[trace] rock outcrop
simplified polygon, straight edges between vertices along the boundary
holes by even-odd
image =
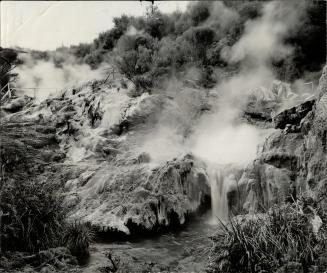
[[[100,231],[119,231],[127,234],[159,229],[184,223],[188,215],[197,211],[209,201],[210,188],[206,165],[191,154],[166,161],[156,162],[142,147],[144,140],[150,138],[158,123],[178,131],[178,135],[185,136],[204,109],[210,110],[208,99],[204,93],[188,89],[173,98],[165,94],[144,94],[135,98],[128,95],[128,90],[121,89],[114,83],[90,82],[76,88],[66,90],[60,94],[37,104],[29,100],[19,106],[19,111],[9,111],[15,103],[8,101],[6,113],[2,112],[5,141],[1,145],[1,156],[7,168],[11,166],[29,170],[41,179],[50,180],[62,186],[65,196],[65,202],[69,209],[69,219],[89,222]],[[316,100],[310,99],[301,104],[275,115],[274,124],[277,129],[266,141],[257,159],[242,172],[238,170],[237,176],[230,178],[233,182],[228,189],[227,196],[229,209],[234,213],[265,210],[273,204],[282,202],[305,189],[313,190],[326,185],[326,123],[327,117],[326,68],[319,84],[319,95]],[[261,102],[261,107],[252,102],[247,107],[249,117],[253,122],[264,121],[266,127],[271,127],[273,110],[281,107],[283,97],[291,96],[293,101],[299,98],[289,92],[282,83],[275,83],[268,97],[256,93],[253,99]],[[18,164],[24,157],[27,165]],[[158,130],[156,136],[163,131]]]
[[[157,230],[162,228],[183,224],[188,216],[207,204],[210,197],[210,188],[204,163],[190,154],[165,162],[153,162],[151,156],[140,148],[147,134],[153,130],[158,119],[166,119],[167,124],[172,123],[171,115],[178,118],[182,130],[186,131],[188,124],[193,121],[191,116],[185,117],[182,107],[188,107],[196,114],[202,106],[191,105],[192,97],[189,102],[174,100],[165,94],[144,94],[135,98],[129,96],[128,91],[113,85],[100,82],[89,82],[78,88],[69,89],[54,97],[49,98],[38,104],[31,101],[20,106],[19,111],[9,111],[17,101],[8,101],[2,124],[8,142],[1,145],[2,157],[7,163],[6,168],[15,167],[16,162],[24,174],[25,169],[44,167],[37,172],[33,172],[34,178],[45,179],[62,186],[65,197],[65,203],[69,209],[69,219],[89,222],[100,231],[118,231],[126,234]]]
[[[311,192],[314,196],[326,194],[327,156],[326,150],[327,138],[327,90],[326,78],[327,68],[325,67],[318,86],[318,99],[308,100],[298,106],[290,108],[278,114],[275,118],[275,126],[278,130],[267,138],[257,159],[245,169],[241,178],[228,194],[230,209],[233,213],[251,212],[264,211],[274,204],[278,204],[288,200],[294,198],[302,192],[307,191]]]
[[[287,119],[300,120],[310,111],[312,106],[314,103],[314,99],[312,95],[307,93],[301,94],[294,93],[291,89],[290,84],[285,83],[277,80],[274,80],[270,88],[260,87],[249,92],[248,99],[244,112],[244,117],[249,123],[254,124],[259,127],[271,127],[273,119],[276,128],[287,125],[282,123],[283,121],[287,122]],[[306,101],[304,105],[302,101]]]
[[[278,114],[274,117],[274,122],[276,130],[277,129],[285,129],[285,128],[288,124],[292,126],[296,126],[300,128],[300,123],[303,118],[312,110],[313,106],[315,103],[315,99],[314,99],[303,102],[299,105],[286,110]]]
[[[96,171],[83,173],[77,178],[67,181],[66,186],[68,192],[66,200],[71,212],[70,218],[89,222],[100,230],[117,230],[128,234],[144,231],[150,231],[165,226],[184,224],[187,215],[195,212],[209,200],[210,188],[205,170],[205,166],[192,156],[188,155],[182,158],[173,160],[153,169],[146,163],[138,163],[126,165],[113,165],[106,163],[102,164]]]

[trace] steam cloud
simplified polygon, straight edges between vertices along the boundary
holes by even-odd
[[[91,80],[103,79],[106,65],[101,65],[97,70],[93,70],[86,64],[78,64],[75,59],[71,54],[65,54],[65,56],[60,56],[65,60],[59,67],[55,65],[54,61],[51,57],[48,61],[42,60],[34,60],[30,54],[21,54],[20,58],[24,63],[16,68],[15,70],[19,75],[18,81],[16,85],[18,90],[22,90],[24,94],[31,96],[35,95],[37,100],[42,100],[46,98],[51,94],[58,92],[63,89],[70,86]],[[27,88],[37,88],[33,89],[24,89]]]
[[[244,35],[231,47],[227,47],[222,50],[222,57],[229,63],[241,62],[241,70],[237,75],[223,81],[211,90],[219,97],[212,113],[208,115],[203,115],[197,124],[193,127],[192,132],[185,140],[179,135],[174,134],[177,130],[173,127],[159,126],[155,134],[146,139],[144,147],[155,161],[169,160],[171,157],[189,151],[211,163],[220,164],[226,164],[233,163],[243,166],[247,165],[251,160],[255,159],[258,146],[270,131],[257,128],[249,124],[241,123],[239,118],[243,111],[251,94],[260,87],[265,87],[261,90],[269,90],[275,77],[270,65],[273,59],[283,59],[292,54],[292,47],[284,45],[283,41],[289,31],[295,31],[295,26],[305,11],[305,2],[301,1],[297,2],[276,1],[264,4],[262,14],[258,19],[246,21]],[[205,24],[218,25],[222,27],[228,27],[238,15],[233,11],[228,9],[223,3],[219,2],[221,16],[215,21],[215,14],[211,15]],[[164,152],[158,151],[158,147],[164,147]]]
[[[239,41],[235,44],[232,47],[225,57],[229,62],[235,62],[249,60],[255,65],[261,65],[268,66],[270,62],[273,58],[283,59],[292,53],[292,48],[284,44],[283,41],[289,31],[294,31],[305,11],[305,1],[274,1],[266,4],[263,8],[263,14],[258,20],[250,20],[245,23],[245,32]]]
[[[210,162],[219,164],[234,163],[244,165],[255,158],[257,149],[267,132],[240,122],[239,117],[247,103],[249,97],[256,88],[263,87],[269,89],[274,79],[274,74],[271,68],[271,61],[277,59],[281,60],[292,54],[292,48],[284,44],[284,39],[290,31],[296,31],[296,25],[305,13],[305,1],[275,1],[264,4],[260,17],[246,22],[243,36],[231,47],[226,46],[221,52],[222,57],[229,63],[241,63],[241,69],[239,73],[231,78],[223,80],[220,84],[213,88],[212,93],[219,97],[210,114],[204,115],[194,124],[194,105],[199,105],[203,97],[194,95],[198,93],[184,87],[183,92],[170,92],[181,111],[175,114],[168,110],[162,113],[162,117],[151,133],[144,137],[142,149],[149,153],[154,162],[161,162],[189,151]],[[18,86],[23,87],[36,87],[44,90],[36,94],[41,99],[46,98],[52,90],[43,89],[51,87],[59,90],[67,86],[90,80],[103,78],[103,66],[96,70],[91,70],[88,65],[78,64],[73,56],[63,56],[65,60],[61,67],[55,67],[53,60],[45,61],[35,61],[27,54],[22,57],[25,65],[18,67],[17,71],[20,75]],[[221,2],[214,2],[209,18],[202,24],[218,29],[226,29],[239,18],[237,12],[227,7]],[[126,36],[140,33],[132,25],[126,32]],[[189,130],[188,134],[184,133]]]

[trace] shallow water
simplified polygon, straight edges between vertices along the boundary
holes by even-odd
[[[111,243],[96,243],[92,245],[90,250],[91,256],[85,268],[84,272],[96,272],[96,268],[110,264],[108,260],[105,256],[105,252],[110,252],[115,257],[120,257],[125,256],[130,257],[135,263],[144,264],[154,264],[169,271],[186,272],[203,272],[208,254],[211,246],[211,242],[209,237],[216,229],[216,225],[213,224],[211,213],[210,211],[204,215],[188,222],[184,227],[177,231],[146,238],[139,238],[126,241],[119,241]]]

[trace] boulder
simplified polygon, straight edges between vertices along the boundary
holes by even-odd
[[[293,125],[300,125],[301,120],[311,111],[314,105],[316,100],[312,99],[304,102],[297,106],[287,109],[276,115],[273,118],[276,130],[277,129],[284,129],[288,124]]]
[[[77,194],[79,202],[70,210],[70,219],[79,220],[90,223],[100,231],[111,230],[117,230],[127,234],[155,230],[162,227],[166,227],[183,224],[186,220],[186,216],[199,210],[207,201],[210,194],[210,188],[204,165],[202,162],[190,155],[188,155],[168,162],[153,169],[146,163],[140,163],[116,167],[106,163],[83,185],[74,188],[71,194]]]
[[[12,100],[8,103],[3,106],[2,109],[11,112],[17,112],[19,111],[27,104],[28,100],[26,97],[20,97]]]

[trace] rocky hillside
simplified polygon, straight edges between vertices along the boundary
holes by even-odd
[[[104,83],[100,81],[94,81],[75,88],[67,89],[60,94],[46,100],[39,104],[27,97],[13,99],[5,104],[1,111],[3,115],[1,153],[4,171],[8,175],[24,177],[26,174],[59,186],[65,196],[65,204],[69,209],[69,219],[89,222],[100,231],[121,232],[127,234],[161,229],[165,227],[183,224],[188,216],[209,205],[210,195],[210,183],[206,163],[190,154],[157,162],[144,148],[144,140],[157,124],[173,124],[182,134],[187,135],[197,118],[209,111],[217,98],[214,93],[199,95],[198,90],[190,88],[185,89],[173,97],[163,94],[144,94],[136,98],[129,95],[133,86],[121,86],[119,81]],[[239,174],[227,191],[230,212],[237,213],[263,210],[275,203],[285,201],[290,193],[295,194],[302,189],[320,187],[323,182],[325,161],[326,137],[324,118],[324,74],[320,81],[320,97],[316,100],[307,100],[302,104],[274,115],[286,101],[293,104],[304,99],[289,91],[287,85],[276,81],[270,90],[259,89],[252,92],[244,113],[244,120],[262,128],[272,127],[272,115],[277,129],[266,141],[258,158],[244,170],[230,169]]]
[[[1,153],[3,165],[6,175],[25,177],[26,172],[38,180],[45,179],[60,186],[65,197],[65,205],[69,208],[69,219],[89,222],[100,231],[116,231],[128,234],[148,230],[156,230],[167,226],[183,224],[187,216],[197,211],[203,206],[207,206],[210,194],[210,187],[203,162],[190,154],[158,164],[153,161],[150,156],[139,148],[147,132],[165,111],[176,117],[184,115],[179,105],[167,95],[151,95],[147,94],[134,98],[128,95],[129,87],[125,89],[115,83],[90,82],[77,88],[66,90],[61,94],[37,104],[29,98],[17,98],[6,103],[3,108],[3,140],[1,144]],[[202,105],[194,109],[194,115],[199,112]]]
[[[40,181],[56,188],[58,193],[64,197],[64,207],[68,209],[68,222],[78,221],[90,223],[100,235],[119,235],[126,236],[166,230],[182,225],[192,216],[210,207],[210,201],[218,200],[218,210],[226,209],[226,216],[247,213],[264,212],[275,204],[281,204],[296,197],[304,191],[309,192],[315,200],[325,199],[326,187],[326,72],[325,68],[318,87],[317,96],[300,96],[293,93],[287,84],[275,80],[270,89],[258,88],[249,93],[247,102],[239,117],[242,122],[249,123],[256,127],[273,131],[259,150],[257,158],[245,168],[233,165],[215,166],[193,155],[186,150],[177,157],[169,155],[162,160],[144,144],[149,138],[170,138],[169,132],[174,127],[186,140],[201,117],[214,112],[214,106],[221,97],[215,90],[199,92],[198,87],[183,87],[179,92],[145,93],[138,97],[133,96],[133,85],[126,85],[119,81],[93,81],[68,89],[39,103],[28,97],[13,98],[5,103],[1,110],[1,165],[3,177],[11,179]],[[161,155],[171,148],[169,142],[154,142]],[[158,124],[170,130],[159,130],[153,133]]]
[[[321,199],[326,192],[326,176],[327,158],[326,154],[327,110],[326,106],[327,104],[327,69],[325,67],[319,82],[317,98],[307,100],[301,104],[285,110],[281,112],[274,117],[274,125],[277,130],[267,138],[262,149],[259,153],[258,158],[245,169],[241,177],[228,192],[230,209],[235,213],[265,211],[274,204],[279,204],[293,198],[295,199],[301,193],[306,191],[311,192],[314,197]]]

